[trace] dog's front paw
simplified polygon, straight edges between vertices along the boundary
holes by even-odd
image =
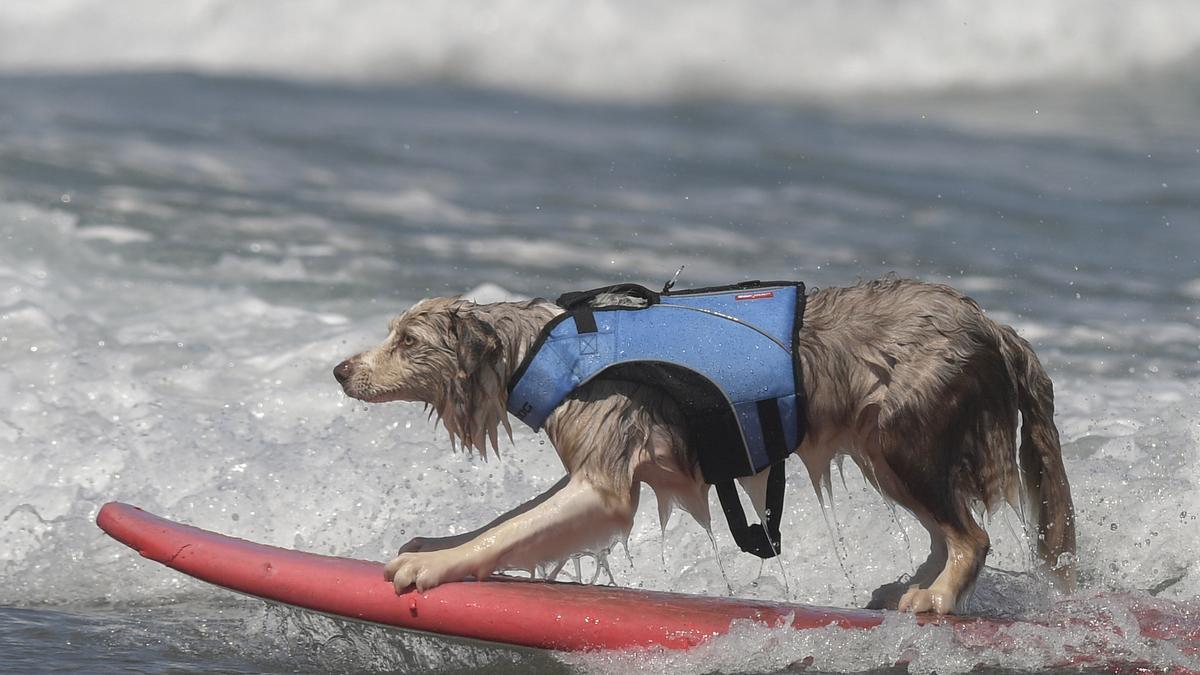
[[[915,613],[932,612],[939,614],[946,614],[952,612],[955,607],[955,598],[953,594],[932,588],[928,589],[922,589],[914,586],[909,588],[900,599],[898,606],[899,611]]]
[[[415,585],[418,590],[422,592],[449,581],[460,581],[468,575],[469,565],[463,564],[461,556],[449,551],[432,551],[428,552],[403,552],[385,565],[385,578],[393,583],[397,593],[401,593],[410,586]]]

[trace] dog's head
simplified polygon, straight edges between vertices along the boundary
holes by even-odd
[[[440,411],[448,401],[461,398],[461,393],[476,374],[485,366],[494,367],[502,352],[501,340],[492,326],[473,312],[474,303],[454,298],[435,298],[422,301],[390,322],[388,338],[377,346],[347,359],[334,368],[334,375],[348,396],[368,402],[417,401],[430,404]]]

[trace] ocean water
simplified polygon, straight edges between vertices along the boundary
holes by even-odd
[[[0,5],[0,669],[15,671],[775,672],[801,662],[818,671],[865,671],[905,661],[912,672],[1057,669],[1077,654],[1161,668],[1200,669],[1194,642],[1142,638],[1131,630],[1133,611],[1151,607],[1182,627],[1200,625],[1200,83],[1200,15],[1193,3],[1013,3],[986,9],[954,2],[670,3],[368,3],[103,2],[65,0]],[[498,462],[459,455],[416,405],[367,406],[343,397],[330,372],[337,361],[383,338],[387,319],[422,297],[462,293],[489,302],[633,280],[658,287],[682,264],[681,288],[757,278],[796,278],[821,287],[893,273],[954,284],[1032,341],[1056,385],[1058,423],[1078,513],[1080,592],[1056,598],[1033,573],[1018,516],[1001,512],[989,524],[994,549],[969,608],[981,614],[1049,620],[1049,626],[1017,628],[1006,647],[964,643],[951,632],[896,615],[877,631],[783,631],[747,625],[695,652],[558,656],[375,629],[266,605],[178,576],[106,538],[92,522],[100,505],[112,499],[235,536],[322,553],[386,560],[408,537],[467,531],[556,482],[562,469],[544,438],[520,428]],[[832,510],[822,510],[798,462],[791,470],[781,564],[739,554],[722,522],[709,535],[681,513],[661,527],[648,493],[627,546],[610,561],[619,585],[853,607],[923,559],[928,538],[911,517],[892,513],[851,466],[834,479]]]

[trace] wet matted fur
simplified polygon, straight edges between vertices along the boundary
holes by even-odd
[[[974,301],[947,286],[891,278],[845,287],[810,292],[799,344],[807,402],[808,433],[795,452],[806,465],[815,488],[827,479],[834,455],[849,455],[879,492],[910,511],[931,534],[931,554],[912,577],[877,589],[869,606],[944,613],[958,610],[966,600],[988,553],[989,540],[975,513],[1009,504],[1036,526],[1036,547],[1044,565],[1066,590],[1074,587],[1075,534],[1073,507],[1054,422],[1052,384],[1029,345],[1009,327],[990,321]],[[696,454],[687,446],[684,417],[672,399],[653,387],[601,376],[576,390],[548,418],[545,427],[568,475],[544,494],[471,533],[452,537],[413,539],[386,567],[398,590],[414,583],[421,589],[503,568],[530,568],[603,546],[630,530],[641,481],[652,486],[662,508],[675,502],[708,527],[708,488],[700,475]],[[390,323],[387,341],[339,364],[334,373],[348,395],[368,402],[420,401],[432,406],[457,445],[482,453],[497,448],[498,427],[508,430],[506,384],[545,324],[562,310],[545,300],[480,305],[452,297],[422,301]],[[763,485],[760,476],[742,481],[761,511]]]

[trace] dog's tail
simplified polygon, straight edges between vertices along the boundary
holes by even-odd
[[[1073,590],[1075,586],[1075,566],[1073,558],[1076,548],[1075,517],[1071,493],[1062,458],[1059,435],[1053,419],[1054,411],[1053,386],[1028,342],[1007,326],[1001,326],[1001,346],[1003,355],[1015,376],[1021,422],[1021,436],[1019,460],[1023,486],[1023,500],[1026,518],[1037,523],[1037,551],[1049,571],[1059,579],[1064,590]]]

